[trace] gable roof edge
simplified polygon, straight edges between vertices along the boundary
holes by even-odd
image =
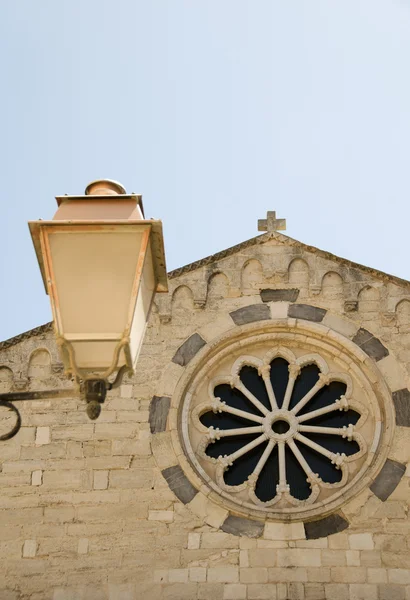
[[[383,280],[401,285],[410,286],[410,281],[401,278],[384,272],[338,256],[330,252],[322,250],[316,247],[308,245],[292,238],[276,232],[270,232],[250,239],[246,241],[209,256],[198,260],[173,270],[168,273],[168,278],[172,279],[226,258],[251,246],[261,244],[273,239],[275,239],[283,244],[299,247],[305,251],[310,252],[328,260],[332,260],[343,265],[361,270],[375,277]]]

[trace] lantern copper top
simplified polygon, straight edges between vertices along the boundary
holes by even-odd
[[[58,209],[52,220],[68,220],[72,221],[85,220],[143,220],[144,216],[142,202],[142,196],[137,194],[127,194],[125,189],[118,181],[107,179],[103,179],[93,181],[87,185],[84,196],[60,196],[56,197]]]
[[[85,195],[100,195],[98,196],[116,195],[120,194],[125,195],[126,191],[122,184],[114,180],[108,179],[103,179],[90,182],[85,189]]]

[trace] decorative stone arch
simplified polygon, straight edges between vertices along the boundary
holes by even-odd
[[[209,277],[207,283],[207,302],[208,302],[224,298],[228,295],[229,287],[229,281],[227,275],[221,271],[214,271]]]
[[[263,266],[259,260],[255,258],[250,258],[244,262],[241,271],[241,288],[242,292],[248,295],[257,293],[264,280]]]
[[[48,349],[43,347],[39,347],[32,352],[29,357],[28,362],[28,377],[30,378],[41,379],[50,376],[51,372],[51,363],[52,361],[50,353]]]
[[[158,392],[151,403],[150,414],[153,453],[160,468],[170,487],[179,499],[208,524],[228,532],[253,537],[272,535],[272,528],[283,531],[286,539],[315,538],[329,535],[345,529],[350,524],[342,510],[366,487],[381,500],[385,501],[398,484],[405,471],[405,466],[394,459],[394,425],[410,426],[408,382],[400,365],[379,340],[353,323],[321,308],[309,305],[281,303],[279,316],[274,305],[258,304],[244,307],[228,315],[223,315],[214,323],[210,324],[188,338],[178,350],[163,376]],[[186,447],[184,436],[180,433],[186,426],[188,416],[181,399],[191,394],[190,387],[201,370],[201,365],[220,360],[220,354],[235,343],[239,346],[252,338],[257,344],[272,335],[285,339],[286,335],[306,340],[320,352],[336,353],[338,362],[342,363],[343,352],[349,355],[354,376],[364,377],[370,390],[377,390],[379,407],[382,411],[383,433],[378,446],[376,433],[371,448],[369,466],[347,491],[343,489],[342,500],[334,500],[327,505],[303,511],[293,519],[291,515],[269,513],[265,518],[257,511],[242,507],[216,490],[194,465],[196,458],[191,448]],[[381,422],[376,428],[381,431]]]

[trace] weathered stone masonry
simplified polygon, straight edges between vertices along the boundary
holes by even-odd
[[[171,273],[169,295],[158,296],[136,371],[120,388],[110,392],[98,422],[90,422],[74,390],[71,398],[19,403],[24,426],[14,439],[1,443],[0,454],[0,596],[1,600],[125,600],[141,598],[157,600],[370,599],[410,599],[410,490],[410,400],[409,383],[410,335],[410,283],[305,246],[278,233],[270,233]],[[274,323],[281,322],[327,332],[328,340],[343,338],[347,347],[356,348],[366,373],[377,373],[390,398],[383,426],[392,432],[385,456],[372,482],[330,514],[289,522],[257,519],[237,512],[222,500],[213,497],[200,477],[194,473],[181,445],[179,394],[184,378],[224,337]],[[0,391],[70,388],[74,384],[64,378],[51,328],[45,325],[0,345]]]

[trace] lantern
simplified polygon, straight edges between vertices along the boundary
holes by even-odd
[[[137,360],[155,292],[167,292],[167,279],[161,221],[144,219],[141,195],[127,193],[119,183],[111,180],[101,180],[90,183],[82,196],[57,196],[58,209],[52,221],[32,221],[29,225],[46,291],[50,297],[57,340],[67,374],[75,376],[78,381],[88,382],[88,393],[98,397],[102,382],[121,368],[133,370]]]

